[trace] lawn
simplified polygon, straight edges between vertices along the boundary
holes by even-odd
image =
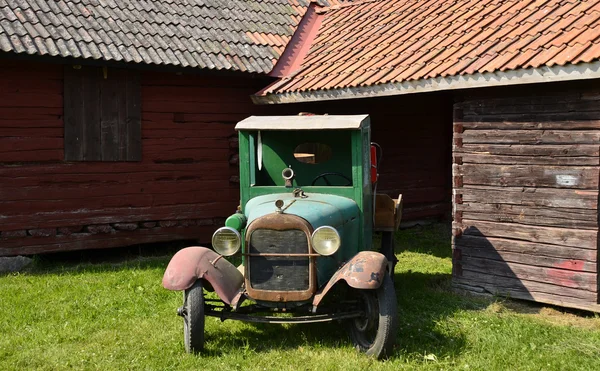
[[[182,299],[181,293],[167,291],[160,286],[161,278],[169,257],[139,257],[117,262],[72,263],[53,259],[38,258],[31,270],[25,273],[0,276],[0,370],[46,369],[50,370],[65,369],[121,370],[140,369],[169,370],[313,370],[362,369],[385,370],[407,369],[488,370],[586,370],[597,369],[600,361],[600,318],[590,313],[562,311],[558,309],[500,299],[461,295],[451,292],[449,229],[446,225],[438,224],[400,231],[397,236],[397,252],[400,261],[395,271],[400,323],[395,354],[387,361],[376,361],[355,352],[344,329],[338,323],[307,325],[275,325],[249,324],[208,318],[206,328],[206,354],[190,355],[184,352],[181,319],[174,314]]]

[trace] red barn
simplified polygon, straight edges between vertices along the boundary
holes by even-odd
[[[350,105],[346,102],[323,105],[256,106],[249,97],[298,65],[303,44],[316,28],[317,7],[304,0],[183,2],[149,1],[109,2],[107,8],[94,0],[75,2],[17,0],[0,5],[0,256],[123,246],[133,244],[184,239],[209,241],[212,233],[239,204],[236,137],[233,124],[252,114],[296,114],[302,111],[337,113],[372,113],[375,137],[385,148],[382,186],[393,194],[404,193],[406,201],[405,218],[435,217],[450,213],[450,173],[451,102],[447,96],[435,97],[444,109],[429,113],[428,105],[418,100],[395,101],[367,100]],[[418,127],[399,129],[397,122],[410,116],[421,123]],[[410,132],[412,136],[390,136],[390,132]]]
[[[8,255],[120,246],[140,243],[192,238],[207,241],[221,219],[234,211],[239,201],[234,123],[252,114],[259,114],[265,110],[252,104],[249,96],[273,80],[268,75],[308,5],[304,0],[291,5],[238,1],[227,2],[208,1],[203,5],[154,1],[110,2],[106,8],[96,1],[66,2],[42,2],[21,0],[0,5],[0,235],[0,255]]]

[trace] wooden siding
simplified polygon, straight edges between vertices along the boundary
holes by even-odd
[[[22,62],[8,62],[0,60],[0,163],[23,162],[54,162],[63,160],[63,122],[62,118],[63,108],[62,82],[63,76],[62,67],[49,65],[41,67],[37,64],[26,64]],[[2,190],[6,183],[2,182]]]
[[[569,307],[599,311],[597,269],[598,227],[598,184],[600,173],[599,145],[600,141],[600,93],[571,89],[574,93],[537,91],[533,94],[520,97],[503,96],[468,99],[454,105],[453,187],[454,206],[453,243],[453,282],[456,287],[479,292],[486,292]]]
[[[451,104],[444,96],[428,95],[427,100],[398,98],[302,105],[254,106],[248,96],[269,83],[263,79],[239,77],[217,77],[145,71],[140,74],[142,105],[142,162],[64,162],[63,65],[0,60],[0,255],[29,254],[57,251],[114,247],[140,243],[187,239],[208,242],[213,231],[239,204],[236,122],[250,115],[270,115],[293,114],[303,111],[335,114],[368,113],[372,115],[373,139],[384,147],[384,156],[379,190],[394,196],[402,192],[405,202],[404,220],[441,216],[450,211],[450,184]],[[430,110],[432,104],[441,109]]]
[[[252,114],[261,113],[249,100],[249,95],[264,85],[266,81],[225,77],[178,76],[172,73],[143,72],[141,76],[142,88],[142,162],[64,162],[63,125],[63,66],[0,60],[0,255],[25,254],[63,250],[113,247],[139,243],[186,239],[209,241],[216,225],[222,224],[224,218],[234,212],[239,202],[238,184],[234,181],[238,171],[236,162],[231,160],[238,151],[234,123]]]

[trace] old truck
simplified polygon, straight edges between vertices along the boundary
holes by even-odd
[[[370,142],[370,123],[368,115],[336,116],[301,115],[295,116],[250,117],[238,123],[241,203],[239,208],[212,237],[212,249],[204,247],[188,247],[177,252],[169,263],[163,278],[163,286],[168,289],[184,291],[183,306],[177,310],[184,323],[184,342],[187,352],[199,352],[204,348],[204,316],[255,322],[280,323],[307,323],[339,321],[345,324],[357,349],[378,358],[389,356],[395,342],[397,323],[397,306],[393,278],[394,255],[393,234],[398,227],[401,216],[401,199],[377,194],[377,160],[382,150]],[[373,231],[382,231],[382,245],[372,248]],[[206,299],[206,291],[214,291],[219,299]],[[242,262],[238,267],[228,261],[230,257]]]

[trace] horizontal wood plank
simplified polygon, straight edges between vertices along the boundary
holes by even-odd
[[[11,163],[12,166],[15,163],[36,162],[37,163],[52,162],[56,162],[61,161],[64,157],[64,151],[61,149],[41,149],[35,150],[16,151],[0,153],[0,163]]]
[[[145,207],[125,208],[115,207],[117,208],[104,207],[95,209],[89,208],[69,210],[65,209],[42,212],[23,212],[14,215],[2,217],[2,229],[6,231],[26,229],[49,228],[54,228],[100,224],[118,223],[141,222],[156,220],[177,220],[227,217],[234,212],[239,202],[230,201],[207,204],[179,204]]]
[[[597,210],[598,198],[598,190],[592,190],[559,189],[545,188],[519,187],[496,187],[474,186],[463,186],[465,187],[455,189],[453,193],[461,195],[463,203],[480,203],[484,202],[498,204],[521,205],[525,206],[559,208],[580,209]]]
[[[570,258],[566,259],[560,258],[540,256],[533,254],[519,253],[496,250],[492,248],[465,248],[455,245],[455,249],[454,253],[461,257],[454,260],[461,263],[464,257],[480,258],[488,260],[492,260],[509,263],[517,263],[532,266],[552,268],[562,269],[574,271],[589,272],[593,273],[597,272],[596,261],[588,261]]]
[[[598,189],[600,172],[598,167],[573,167],[557,166],[535,165],[500,165],[478,164],[465,164],[463,165],[454,165],[455,169],[455,175],[463,176],[463,184],[474,185],[504,186],[543,187],[562,188],[585,189]]]
[[[9,256],[19,254],[27,255],[32,254],[48,253],[60,251],[69,251],[89,249],[110,248],[153,242],[171,241],[178,240],[193,239],[208,243],[215,228],[213,225],[205,225],[201,226],[179,226],[167,228],[139,229],[131,231],[118,231],[115,233],[105,234],[76,233],[69,235],[60,235],[52,237],[45,237],[37,238],[31,237],[23,239],[7,240],[2,241],[0,248],[0,256]]]
[[[600,157],[584,156],[577,157],[571,156],[566,157],[562,156],[553,157],[545,156],[507,156],[488,153],[478,153],[474,154],[470,153],[461,153],[461,159],[463,164],[487,164],[510,165],[539,165],[562,166],[596,166],[600,165]]]
[[[455,138],[462,139],[463,143],[474,144],[480,144],[484,143],[495,144],[573,144],[597,144],[600,140],[600,132],[595,130],[513,130],[509,131],[503,130],[468,130],[461,134],[456,134]]]
[[[43,92],[35,92],[37,93],[28,92],[8,93],[0,91],[0,107],[21,107],[25,108],[32,107],[40,107],[63,108],[63,97],[61,93],[50,94]]]
[[[562,246],[568,246],[596,250],[598,234],[597,230],[588,230],[534,226],[506,223],[491,222],[463,219],[462,223],[454,223],[454,227],[462,230],[464,235],[502,238]]]
[[[542,145],[538,144],[534,145],[522,144],[463,144],[461,147],[455,146],[453,150],[455,155],[462,154],[480,154],[506,156],[524,156],[534,157],[541,156],[561,158],[566,157],[598,157],[600,154],[600,144],[564,144]]]
[[[517,215],[525,217],[529,216],[536,217],[541,217],[556,218],[568,220],[570,219],[584,221],[588,220],[593,223],[597,223],[598,213],[595,209],[575,208],[568,208],[537,206],[533,206],[525,202],[520,205],[516,205],[497,203],[462,202],[464,203],[455,205],[456,210],[465,212],[480,213],[495,214],[500,216],[505,215]],[[494,201],[482,199],[483,202],[489,202]],[[598,225],[594,224],[597,228]]]
[[[453,288],[463,291],[470,291],[476,293],[494,293],[494,295],[499,295],[506,296],[510,298],[520,299],[534,301],[547,304],[596,312],[600,312],[600,306],[594,300],[586,299],[582,299],[566,296],[524,291],[525,290],[503,289],[501,292],[497,287],[492,284],[487,284],[483,283],[478,285],[474,280],[457,280],[459,279],[453,281]]]
[[[516,278],[512,278],[499,276],[489,273],[467,270],[463,270],[462,276],[455,279],[456,282],[468,284],[477,285],[485,289],[491,293],[505,295],[509,292],[505,290],[519,291],[524,295],[533,295],[527,298],[521,298],[530,300],[534,299],[533,294],[540,293],[561,296],[569,298],[575,298],[594,302],[597,294],[589,291],[562,286],[544,282],[540,282]]]
[[[488,259],[463,256],[460,261],[462,271],[468,270],[483,273],[493,274],[497,276],[526,280],[544,283],[550,283],[557,286],[562,286],[597,293],[597,275],[594,273],[568,270],[557,268],[550,268]]]
[[[504,252],[511,253],[526,254],[543,257],[553,257],[561,259],[572,259],[593,262],[597,262],[597,252],[593,249],[584,249],[576,247],[557,245],[552,245],[540,243],[535,243],[510,239],[467,235],[463,235],[459,237],[453,237],[453,246],[460,248],[464,251],[470,249],[488,249],[493,251],[491,252],[500,254]]]
[[[563,218],[555,218],[532,215],[516,215],[512,214],[492,215],[485,213],[480,213],[462,212],[462,218],[467,218],[473,220],[478,220],[494,222],[513,223],[525,225],[555,227],[578,228],[588,230],[597,230],[597,221],[565,219]]]
[[[48,119],[34,120],[36,119],[28,120],[15,120],[10,118],[6,118],[0,117],[0,128],[27,128],[31,129],[40,128],[63,128],[63,122],[62,118],[52,119]]]
[[[464,112],[464,117],[456,122],[464,123],[471,121],[482,122],[480,121],[497,122],[516,122],[547,121],[579,121],[598,120],[600,117],[600,112],[597,107],[594,111],[555,112],[536,112],[514,113],[481,114],[480,115],[472,114],[469,112]]]
[[[596,210],[578,209],[546,208],[547,207],[533,207],[522,205],[490,204],[472,203],[464,203],[455,205],[455,210],[462,211],[462,218],[474,220],[495,221],[499,222],[546,226],[589,229],[598,229],[598,216]]]
[[[27,128],[22,127],[16,128],[6,128],[0,127],[0,137],[7,138],[7,137],[20,138],[63,138],[64,131],[62,127],[48,128],[39,128],[41,127]]]
[[[129,182],[102,182],[87,184],[58,184],[51,186],[7,187],[0,188],[0,208],[5,200],[18,201],[27,200],[31,201],[51,199],[57,200],[82,199],[111,196],[141,195],[145,194],[158,195],[172,195],[176,193],[186,194],[191,193],[196,193],[208,199],[212,197],[222,197],[226,199],[236,195],[231,193],[228,188],[221,188],[224,184],[222,172],[220,177],[216,177],[212,180],[182,180],[175,178],[151,182],[141,182],[133,180]],[[204,188],[203,192],[198,190]]]
[[[529,122],[525,121],[518,122],[504,121],[470,121],[460,122],[460,125],[466,130],[550,130],[600,130],[600,117],[595,120],[586,120],[544,121],[533,121]]]

